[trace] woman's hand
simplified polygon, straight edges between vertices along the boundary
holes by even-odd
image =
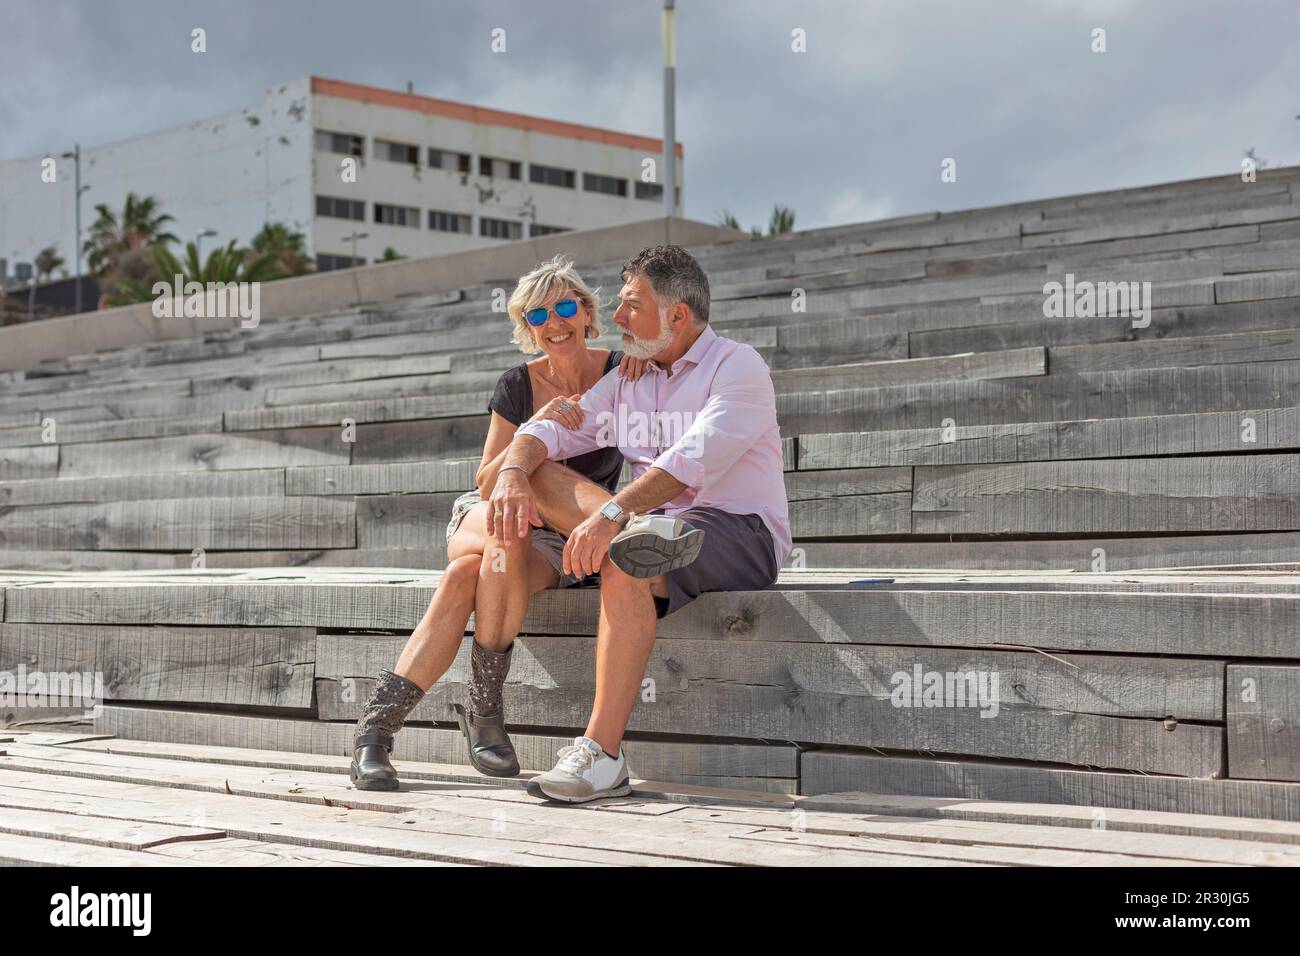
[[[619,363],[619,372],[622,377],[629,381],[637,381],[644,373],[648,360],[635,358],[625,352]]]
[[[578,403],[580,399],[580,395],[573,395],[566,399],[561,396],[553,399],[541,408],[529,421],[554,420],[573,431],[581,427],[585,416],[584,411]]]

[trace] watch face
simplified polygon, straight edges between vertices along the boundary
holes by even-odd
[[[604,516],[612,520],[616,520],[621,516],[622,508],[616,503],[611,501],[601,508],[601,512]]]

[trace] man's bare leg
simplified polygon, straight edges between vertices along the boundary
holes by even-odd
[[[647,579],[636,578],[621,571],[607,557],[601,568],[601,600],[596,652],[596,695],[585,735],[600,744],[605,753],[612,757],[619,755],[624,732],[635,705],[656,635],[657,617],[653,597],[667,597],[663,575]]]
[[[552,527],[567,537],[584,520],[597,512],[612,496],[608,490],[574,471],[552,461],[545,461],[533,472],[529,480],[540,516]]]
[[[620,570],[606,557],[601,566],[601,601],[596,654],[596,697],[585,735],[596,741],[609,756],[617,757],[629,717],[634,708],[656,635],[657,617],[653,598],[668,596],[663,575],[647,579],[635,578]],[[530,482],[540,515],[548,524],[567,535],[612,497],[606,489],[562,466],[547,460],[531,475]]]

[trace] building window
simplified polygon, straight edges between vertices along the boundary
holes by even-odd
[[[376,203],[374,203],[374,222],[377,223],[415,228],[419,228],[419,212],[418,208]]]
[[[456,233],[471,233],[471,215],[435,210],[429,210],[429,226],[431,230]]]
[[[365,215],[365,205],[363,201],[316,195],[316,214],[320,216],[360,221],[364,221]]]
[[[575,171],[530,163],[530,182],[572,189],[575,188]]]
[[[315,146],[318,151],[354,156],[360,158],[364,156],[364,138],[358,135],[329,131],[317,130],[315,134]]]
[[[428,165],[433,168],[443,169],[468,174],[471,170],[471,162],[472,158],[470,154],[434,148],[428,148]]]
[[[316,256],[317,270],[321,272],[350,268],[357,266],[365,265],[366,261],[364,257],[353,258],[348,256],[326,254],[322,253]]]
[[[419,166],[419,148],[415,145],[376,138],[374,142],[374,154],[376,158],[394,162]]]
[[[530,239],[558,233],[570,231],[569,227],[563,227],[544,225],[536,223],[531,223],[529,230]]]
[[[661,200],[663,195],[663,185],[658,183],[644,182],[639,180],[635,182],[634,194],[636,199],[657,200]]]
[[[522,222],[502,220],[485,217],[480,217],[480,235],[489,238],[516,240],[522,238]]]
[[[514,180],[522,180],[522,162],[485,156],[479,156],[479,174],[483,176],[507,178]]]
[[[583,187],[584,191],[627,197],[627,180],[625,179],[589,173],[583,173]]]

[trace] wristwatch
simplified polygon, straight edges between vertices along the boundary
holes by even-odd
[[[627,520],[624,508],[612,498],[599,510],[601,515],[617,524],[621,527],[625,525]]]

